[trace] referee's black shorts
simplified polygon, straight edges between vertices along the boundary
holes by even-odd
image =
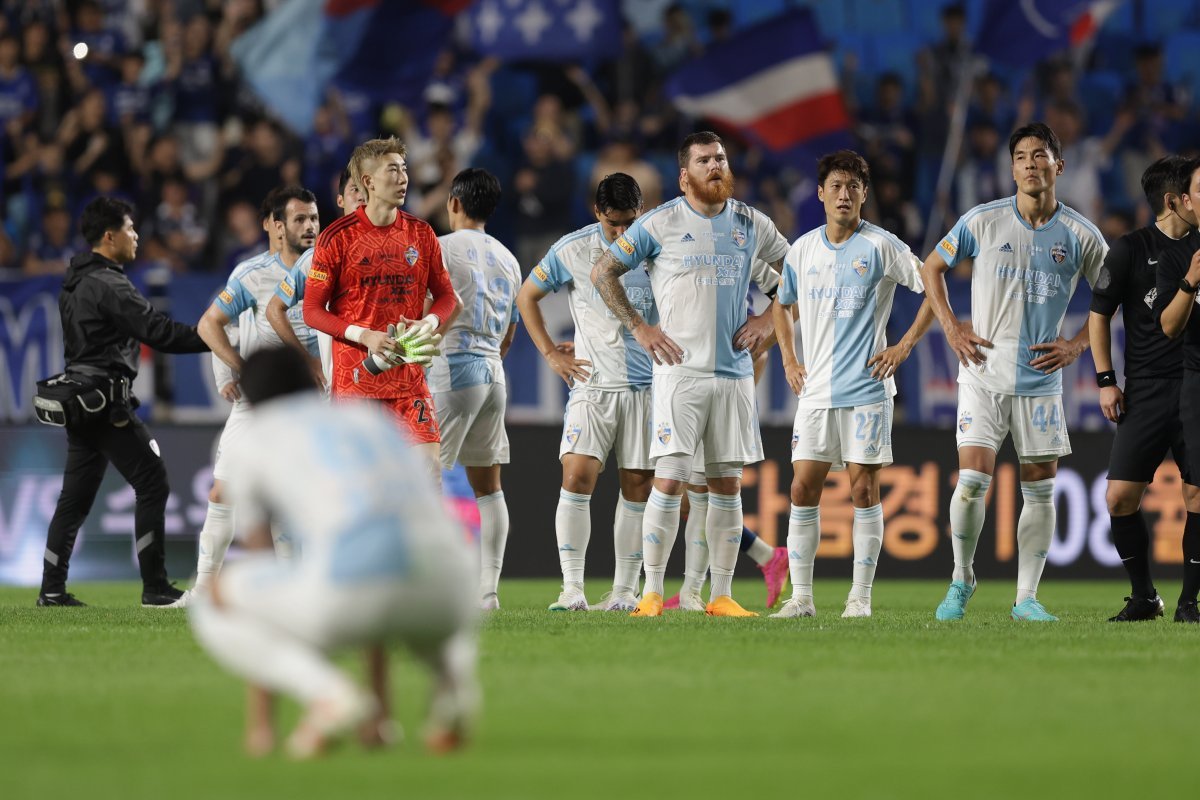
[[[1180,416],[1184,441],[1192,443],[1185,461],[1192,477],[1200,479],[1200,372],[1184,368],[1180,398]],[[1183,472],[1185,482],[1195,484],[1187,478],[1188,472]],[[1181,465],[1181,472],[1185,469]]]
[[[1163,378],[1129,378],[1125,387],[1126,412],[1117,429],[1110,456],[1108,479],[1142,483],[1149,483],[1170,449],[1185,483],[1193,484],[1192,476],[1200,475],[1200,465],[1189,464],[1187,442],[1193,442],[1191,452],[1200,455],[1200,403],[1192,402],[1194,422],[1190,437],[1186,431],[1188,423],[1181,408],[1181,398],[1189,394],[1185,379]],[[1200,387],[1200,374],[1195,374],[1193,386]],[[1191,393],[1194,398],[1197,389],[1193,388]]]

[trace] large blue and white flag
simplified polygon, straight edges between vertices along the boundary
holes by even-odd
[[[621,20],[618,0],[478,0],[468,14],[471,45],[479,54],[511,60],[575,61],[617,55],[621,48]]]

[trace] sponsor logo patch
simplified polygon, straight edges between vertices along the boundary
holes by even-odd
[[[617,247],[628,255],[633,255],[635,251],[633,243],[628,239],[626,235],[623,235],[616,240]]]
[[[1067,255],[1067,251],[1064,244],[1060,242],[1056,242],[1050,249],[1050,255],[1055,263],[1060,264],[1064,262]]]
[[[409,266],[414,266],[419,257],[419,252],[414,246],[410,245],[404,252],[404,257]]]
[[[289,281],[283,281],[279,286],[279,288],[286,296],[290,298],[294,296],[294,290],[291,285]]]
[[[955,238],[947,235],[941,242],[939,246],[949,255],[952,257],[956,256],[957,250],[957,242]]]
[[[307,276],[308,280],[312,280],[324,282],[328,280],[328,275],[325,271],[312,267],[309,271]]]
[[[548,272],[542,264],[540,264],[534,268],[533,273],[538,279],[544,282],[549,282]]]
[[[233,300],[231,293],[227,290],[222,290],[219,294],[219,298],[223,303],[228,304],[232,304]]]

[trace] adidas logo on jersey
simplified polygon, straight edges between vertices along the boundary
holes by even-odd
[[[818,271],[815,265],[811,266],[806,274],[809,275],[817,275]]]
[[[680,241],[683,243],[695,242],[695,239],[691,233],[687,231],[682,237]]]
[[[359,261],[359,266],[365,266],[370,264],[370,257],[365,256]]]
[[[1007,242],[999,247],[999,252],[1003,253],[1007,253],[1012,254],[1014,251],[1010,244]]]

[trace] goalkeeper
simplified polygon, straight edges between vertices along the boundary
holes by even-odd
[[[350,161],[351,176],[364,195],[364,205],[330,225],[317,240],[307,280],[303,306],[306,324],[333,337],[331,394],[335,398],[369,398],[382,403],[427,458],[431,474],[439,481],[440,432],[423,367],[436,351],[436,335],[454,319],[461,306],[443,262],[440,244],[432,228],[425,222],[400,210],[408,187],[405,145],[396,138],[370,140],[355,149]],[[427,294],[433,300],[425,312]]]

